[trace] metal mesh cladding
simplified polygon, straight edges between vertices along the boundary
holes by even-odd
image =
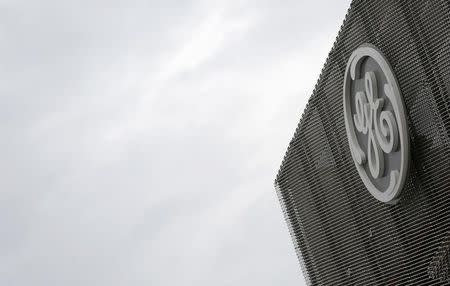
[[[275,185],[308,285],[450,285],[449,271],[450,239],[450,1],[386,1],[353,1],[334,45],[288,149],[275,181]],[[342,94],[344,73],[349,55],[363,43],[370,43],[379,48],[388,59],[397,77],[406,108],[411,147],[409,176],[398,202],[394,204],[386,204],[378,201],[367,191],[356,170],[349,149],[343,114]]]

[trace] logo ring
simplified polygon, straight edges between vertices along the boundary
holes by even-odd
[[[352,157],[357,170],[364,184],[368,190],[377,200],[387,203],[396,203],[405,184],[409,168],[409,153],[410,147],[405,108],[398,83],[392,69],[385,56],[375,46],[368,44],[364,44],[355,50],[351,55],[348,61],[344,77],[343,96],[344,118],[349,145]]]

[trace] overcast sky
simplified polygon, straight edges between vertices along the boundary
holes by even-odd
[[[305,285],[273,186],[278,168],[349,6],[349,0],[284,1],[266,0],[183,1],[177,0],[153,1],[44,1],[0,0],[0,159],[0,285],[10,286],[133,285]]]

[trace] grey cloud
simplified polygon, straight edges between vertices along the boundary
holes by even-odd
[[[350,2],[264,1],[99,1],[0,1],[0,91],[2,102],[0,109],[1,150],[0,241],[0,285],[242,285],[302,284],[303,280],[272,184],[274,177],[310,92]]]

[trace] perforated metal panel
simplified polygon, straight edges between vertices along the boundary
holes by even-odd
[[[450,1],[377,1],[353,1],[306,109],[290,144],[275,181],[275,185],[306,279],[310,285],[450,285],[449,271],[450,235]],[[397,77],[408,114],[408,123],[411,146],[411,160],[409,176],[398,202],[392,205],[379,202],[367,191],[353,163],[347,140],[343,114],[342,92],[345,68],[350,54],[363,43],[370,43],[382,51],[389,61]]]

